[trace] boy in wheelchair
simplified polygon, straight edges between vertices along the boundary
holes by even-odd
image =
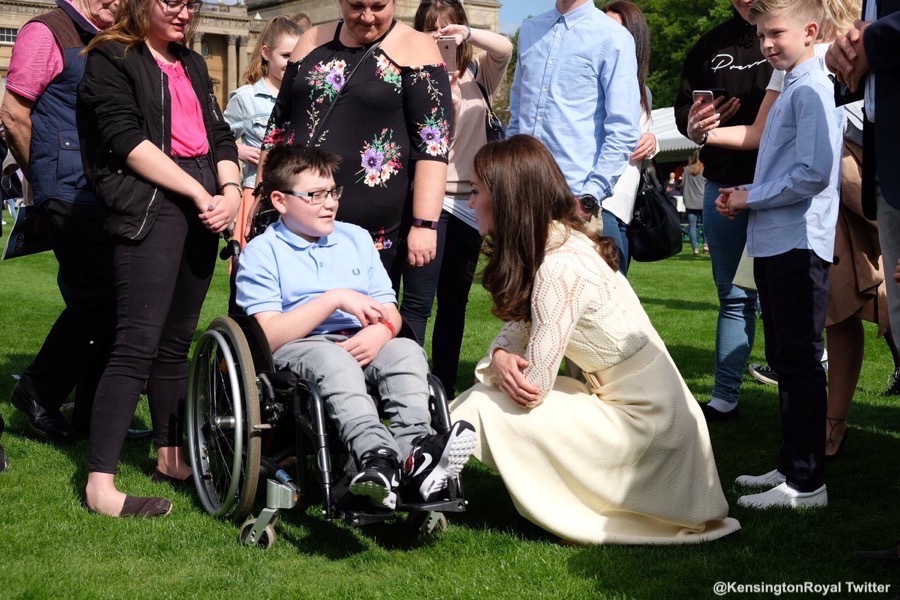
[[[319,385],[328,415],[359,468],[349,485],[350,494],[367,497],[374,505],[394,510],[400,490],[405,501],[432,501],[461,470],[476,445],[475,428],[460,420],[444,435],[433,435],[430,429],[428,367],[424,352],[415,341],[394,337],[401,324],[394,291],[369,234],[360,227],[334,220],[342,190],[333,180],[341,158],[327,152],[281,144],[270,151],[266,162],[263,189],[281,218],[253,240],[242,251],[236,279],[238,305],[259,322],[272,351],[276,368],[286,368]],[[390,428],[382,424],[375,404],[367,392],[367,383],[379,389]]]

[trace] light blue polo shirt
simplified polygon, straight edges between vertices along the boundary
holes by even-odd
[[[334,232],[311,243],[289,230],[282,221],[278,221],[249,243],[241,253],[236,281],[237,291],[237,303],[249,315],[270,311],[286,312],[315,298],[332,289],[349,289],[366,295],[383,304],[396,303],[396,296],[369,233],[360,227],[348,223],[336,222]],[[309,334],[314,335],[361,327],[360,322],[351,314],[337,310]]]

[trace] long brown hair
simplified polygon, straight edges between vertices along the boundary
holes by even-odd
[[[302,27],[291,17],[286,15],[273,18],[264,26],[260,33],[248,66],[243,75],[244,80],[249,84],[254,84],[267,74],[268,70],[267,62],[262,55],[262,47],[267,46],[271,54],[283,35],[299,38],[303,33]]]
[[[638,82],[640,90],[640,101],[644,112],[649,116],[652,111],[647,97],[646,82],[649,72],[651,53],[650,31],[645,18],[639,7],[633,3],[626,0],[619,0],[606,6],[603,11],[607,13],[612,12],[618,15],[621,19],[623,26],[634,38],[638,68]]]
[[[449,2],[445,0],[433,0],[420,4],[415,15],[413,25],[414,29],[423,32],[437,30],[439,22],[443,21],[448,24],[463,25],[469,26],[468,18],[461,1]],[[473,52],[471,44],[467,42],[460,45],[457,49],[457,68],[461,77],[464,73],[472,59]]]
[[[150,29],[150,13],[152,9],[152,4],[161,0],[120,0],[116,16],[116,21],[110,28],[98,33],[82,52],[86,53],[107,41],[121,42],[128,51],[136,45],[145,41]],[[185,31],[183,45],[191,40],[201,18],[202,10],[193,14]]]
[[[492,314],[505,321],[531,321],[530,304],[534,279],[544,257],[550,226],[556,220],[569,230],[584,233],[594,241],[602,258],[614,270],[618,269],[617,250],[611,238],[588,234],[581,219],[575,214],[575,199],[559,167],[546,147],[534,137],[519,134],[502,141],[489,142],[479,150],[474,159],[474,173],[490,192],[492,199],[494,233],[485,240],[483,252],[489,259],[483,273],[483,285],[493,299]]]

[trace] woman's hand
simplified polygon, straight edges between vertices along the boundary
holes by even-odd
[[[697,144],[701,143],[705,134],[722,125],[732,118],[738,111],[741,103],[737,97],[733,97],[726,101],[720,96],[711,104],[704,104],[699,101],[695,102],[690,109],[688,123],[688,137]]]
[[[407,237],[408,257],[408,262],[410,266],[421,267],[426,265],[436,258],[437,237],[437,231],[423,227],[412,227]]]
[[[634,162],[639,162],[645,159],[651,158],[655,153],[657,146],[657,139],[655,135],[649,132],[642,135],[635,150],[629,159]]]
[[[509,352],[503,349],[498,349],[492,354],[491,367],[496,376],[501,389],[515,402],[521,406],[531,408],[540,403],[540,389],[528,381],[524,374],[524,369],[528,366],[528,362],[523,356]]]
[[[228,228],[234,221],[241,204],[241,194],[238,189],[232,186],[227,186],[222,194],[211,197],[210,202],[206,207],[206,210],[201,212],[200,219],[204,226],[212,232],[218,234]]]
[[[467,26],[458,24],[451,24],[445,26],[434,32],[432,32],[432,36],[436,39],[440,37],[454,37],[456,45],[460,46],[468,41],[470,29]]]
[[[238,144],[238,156],[240,161],[254,166],[258,165],[260,154],[260,149],[246,144]]]

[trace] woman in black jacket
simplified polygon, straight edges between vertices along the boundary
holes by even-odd
[[[188,351],[215,265],[217,237],[234,219],[240,204],[241,190],[236,144],[212,94],[204,59],[182,45],[196,25],[200,0],[121,0],[116,25],[97,36],[87,49],[88,59],[78,98],[79,131],[87,174],[106,213],[105,228],[116,236],[114,259],[117,300],[116,343],[96,394],[92,416],[86,504],[91,511],[114,516],[161,516],[170,513],[173,504],[165,498],[130,497],[115,489],[114,476],[127,430],[146,380],[158,457],[153,479],[178,484],[193,483],[181,446]]]

